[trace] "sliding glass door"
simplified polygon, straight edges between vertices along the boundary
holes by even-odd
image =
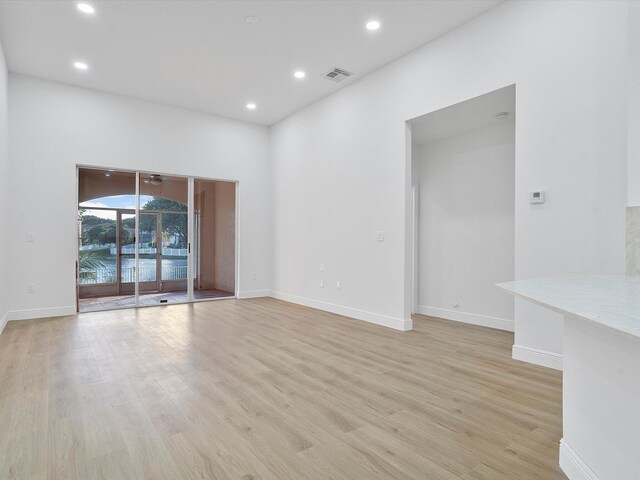
[[[78,239],[79,243],[77,273],[79,311],[86,311],[125,307],[177,303],[204,299],[234,297],[236,288],[236,210],[236,183],[143,172],[124,172],[80,167],[78,171],[79,184],[78,215]]]
[[[188,214],[189,192],[189,178],[156,174],[139,173],[139,210],[140,214],[139,235],[139,285],[140,302],[144,304],[171,303],[188,301],[187,285],[189,256]]]
[[[135,253],[132,245],[135,228],[136,173],[132,172],[119,172],[111,170],[78,169],[78,245],[77,278],[78,306],[80,311],[96,310],[132,306],[136,304],[134,288],[134,271],[126,269],[132,266]]]

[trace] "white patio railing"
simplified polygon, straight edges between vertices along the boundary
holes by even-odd
[[[162,248],[162,256],[187,256],[188,252],[187,248],[168,248],[164,247],[166,248]],[[141,246],[139,249],[139,255],[155,255],[157,252],[157,248],[153,247],[145,247]],[[126,245],[121,247],[121,254],[134,255],[135,253],[135,245]],[[117,255],[117,248],[114,246],[110,248],[110,255]]]
[[[168,266],[162,266],[162,275],[161,280],[180,280],[187,279],[187,265],[172,265]]]
[[[80,285],[112,284],[116,283],[117,277],[116,269],[107,267],[105,268],[89,269],[80,271],[79,280]],[[162,265],[162,275],[161,280],[183,280],[187,278],[187,265]],[[139,281],[142,282],[156,281],[157,274],[155,265],[149,266],[139,266]],[[121,283],[131,283],[135,281],[135,267],[126,267],[121,269]]]

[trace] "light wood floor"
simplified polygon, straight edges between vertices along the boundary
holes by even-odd
[[[415,317],[415,331],[404,333],[270,299],[224,301],[85,314],[55,319],[10,322],[0,337],[0,479],[247,479],[414,479],[437,480],[564,479],[557,464],[558,441],[561,436],[561,373],[510,360],[513,334],[423,317]]]

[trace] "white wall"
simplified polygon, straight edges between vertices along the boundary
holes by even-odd
[[[507,121],[413,147],[413,161],[418,163],[419,209],[419,248],[418,313],[510,330],[514,328],[514,301],[512,296],[495,288],[495,283],[509,281],[514,279],[515,201],[515,125],[513,121]]]
[[[8,229],[7,231],[9,209],[8,202],[9,198],[8,189],[10,184],[9,175],[7,115],[7,87],[8,79],[7,68],[2,44],[0,44],[0,273],[0,317],[0,334],[6,323],[9,306],[9,285],[8,264],[9,256],[7,251],[8,245]]]
[[[239,181],[239,256],[240,260],[239,291],[242,295],[268,290],[271,283],[270,187],[268,181],[268,128],[262,127],[180,109],[22,76],[9,75],[11,185],[10,189],[11,207],[8,230],[12,235],[9,270],[11,274],[10,301],[11,318],[19,318],[73,312],[75,304],[74,264],[76,257],[76,164],[107,166],[122,169],[136,169]],[[35,243],[26,243],[27,231],[35,234]],[[36,293],[27,293],[28,283],[36,283]]]
[[[515,275],[516,279],[571,272],[624,273],[624,211],[627,201],[626,117],[627,113],[627,2],[509,1],[471,22],[273,126],[271,140],[272,177],[274,184],[274,288],[283,297],[350,312],[381,315],[398,325],[410,316],[411,271],[407,243],[410,221],[410,173],[406,156],[405,121],[438,109],[516,83],[517,108],[516,145]],[[516,343],[531,352],[562,352],[562,317],[519,301],[516,305]],[[547,203],[537,209],[528,204],[528,193],[535,189],[547,190]],[[319,262],[326,262],[326,288],[319,288]],[[377,230],[385,231],[385,243],[376,242]],[[342,280],[342,290],[335,289],[335,279]]]
[[[628,183],[629,187],[628,194],[628,206],[640,206],[640,2],[629,1],[629,40],[628,59],[629,63],[628,88]]]

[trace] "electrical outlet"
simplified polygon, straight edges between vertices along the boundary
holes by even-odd
[[[384,231],[378,231],[376,237],[377,242],[384,242]]]
[[[29,283],[27,288],[27,292],[30,293],[35,293],[35,284],[33,283]]]
[[[35,233],[33,232],[28,232],[27,235],[27,242],[35,242]]]

